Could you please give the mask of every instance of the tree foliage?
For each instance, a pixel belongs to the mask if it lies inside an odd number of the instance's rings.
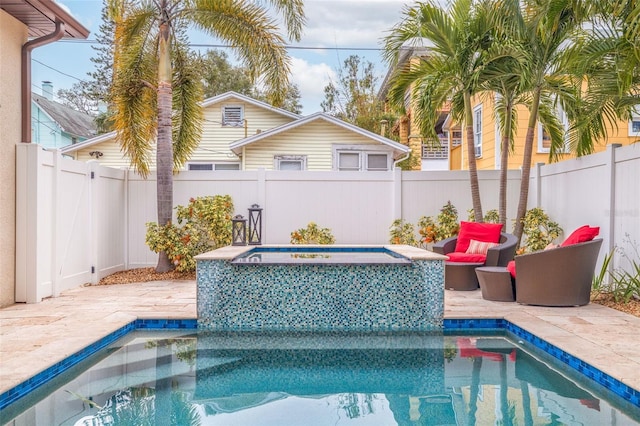
[[[203,116],[200,103],[202,99],[202,81],[195,55],[189,49],[187,29],[196,28],[232,46],[254,81],[260,81],[270,102],[277,106],[282,105],[289,85],[290,62],[284,39],[271,12],[281,17],[288,35],[293,40],[299,40],[305,19],[302,0],[270,0],[271,9],[261,3],[211,0],[107,0],[109,16],[115,23],[112,99],[115,109],[114,119],[118,142],[137,172],[146,177],[150,172],[151,157],[155,148],[157,193],[157,224],[163,226],[171,223],[173,206],[173,173],[181,167],[199,143]],[[159,255],[156,272],[165,272],[174,267],[163,250]]]
[[[323,111],[342,120],[375,133],[380,133],[381,120],[390,118],[384,114],[384,103],[377,97],[378,83],[378,78],[375,73],[374,64],[356,55],[352,55],[344,60],[342,68],[337,70],[338,80],[330,82],[324,89],[325,99],[320,103]]]

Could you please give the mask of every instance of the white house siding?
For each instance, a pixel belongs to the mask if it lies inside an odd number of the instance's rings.
[[[264,131],[290,122],[294,119],[244,102],[225,101],[205,108],[201,142],[190,158],[189,162],[239,162],[240,160],[229,148],[230,143],[242,138],[256,134],[259,130]],[[128,158],[124,156],[119,145],[114,139],[77,150],[74,156],[75,160],[86,161],[96,159],[90,156],[91,152],[98,151],[103,154],[98,160],[101,165],[119,168],[126,168],[130,166]],[[244,116],[247,122],[247,128],[246,133],[244,126],[239,127],[221,126],[222,110],[223,105],[244,105]],[[150,168],[155,170],[155,149],[150,158]]]
[[[79,161],[84,161],[84,162],[97,159],[89,154],[92,152],[97,151],[103,154],[98,160],[101,165],[116,168],[129,168],[130,166],[129,160],[123,153],[115,138],[110,140],[81,149],[77,150],[74,158]],[[151,160],[152,167],[155,168],[155,150]]]
[[[391,150],[383,145],[375,142],[365,136],[352,132],[323,120],[318,120],[307,124],[267,138],[246,146],[244,152],[245,170],[256,170],[262,168],[273,171],[275,155],[302,155],[307,156],[307,170],[313,171],[326,170],[333,170],[333,145],[368,145],[377,149]]]
[[[20,91],[21,83],[21,46],[27,39],[28,34],[27,27],[2,10],[0,10],[0,63],[0,115],[0,177],[0,236],[0,288],[0,306],[6,306],[15,303],[15,210],[16,172],[15,161],[16,153],[15,146],[21,142],[21,95]]]
[[[190,161],[239,161],[239,158],[230,151],[229,144],[238,140],[291,122],[293,118],[282,115],[275,112],[263,109],[251,104],[230,100],[211,105],[205,109],[202,137],[201,143],[191,157]],[[238,127],[222,126],[222,108],[226,105],[242,105],[244,109],[244,118],[246,122],[246,131],[244,126]]]

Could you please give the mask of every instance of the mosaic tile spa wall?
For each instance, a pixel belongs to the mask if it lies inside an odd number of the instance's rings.
[[[409,264],[345,264],[235,265],[226,260],[199,260],[197,266],[197,292],[198,328],[213,330],[321,330],[359,331],[374,330],[429,330],[442,328],[444,308],[444,262],[440,260],[414,260]]]

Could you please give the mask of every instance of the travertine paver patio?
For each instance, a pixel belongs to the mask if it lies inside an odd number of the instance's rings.
[[[66,291],[59,297],[46,300],[38,304],[17,304],[0,310],[0,393],[4,392],[37,373],[137,318],[196,318],[196,281],[157,281],[153,282],[105,286],[89,286]],[[445,317],[450,318],[505,318],[532,333],[576,356],[636,389],[640,389],[640,318],[596,304],[573,308],[552,308],[525,306],[514,303],[485,301],[481,297],[480,291],[466,292],[445,291]]]

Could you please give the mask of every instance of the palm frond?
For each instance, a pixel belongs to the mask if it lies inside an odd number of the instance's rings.
[[[284,39],[278,34],[276,22],[269,17],[264,9],[255,4],[247,2],[223,2],[215,0],[199,0],[197,9],[189,11],[189,19],[198,28],[232,45],[235,49],[240,59],[252,72],[252,79],[259,78],[267,88],[267,96],[273,104],[280,105],[284,100],[289,79],[290,61],[286,51]]]

